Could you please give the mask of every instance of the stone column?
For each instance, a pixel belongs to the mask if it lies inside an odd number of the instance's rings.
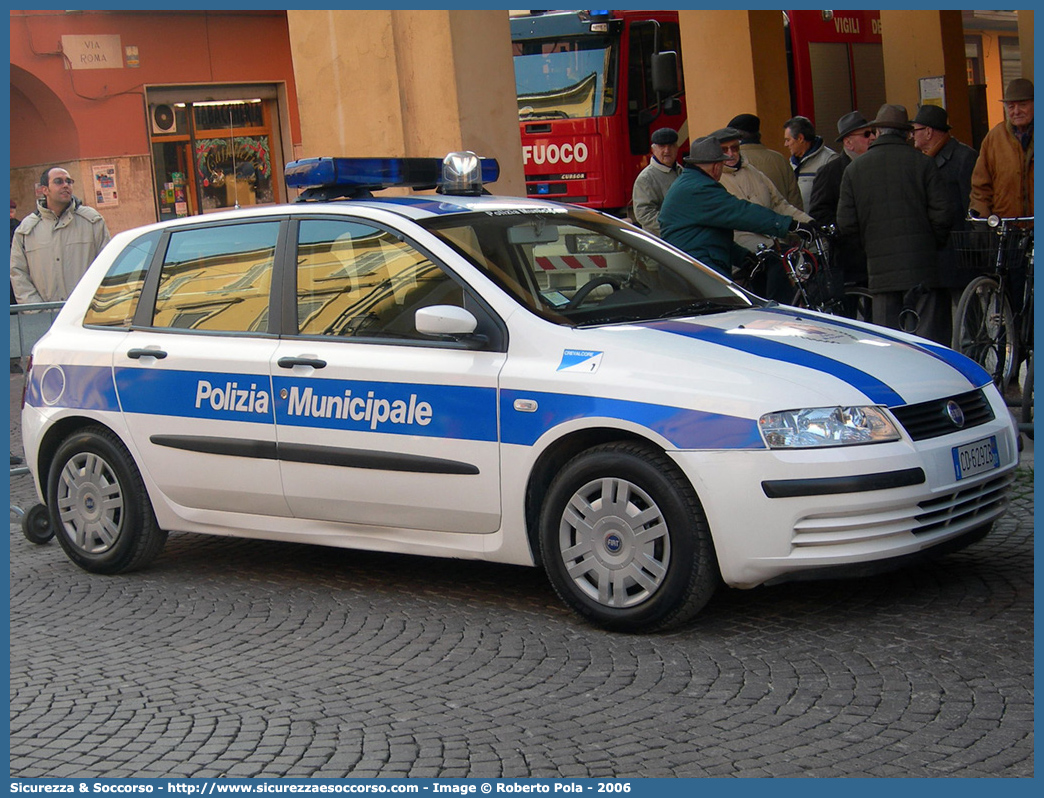
[[[498,158],[502,178],[490,189],[495,193],[525,196],[508,16],[507,11],[422,10],[290,11],[287,16],[301,119],[302,144],[296,157],[339,156],[440,157],[453,150],[471,150],[482,156]]]

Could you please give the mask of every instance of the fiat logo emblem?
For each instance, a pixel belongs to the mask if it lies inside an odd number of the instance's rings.
[[[964,426],[965,421],[965,416],[963,410],[955,401],[951,400],[947,402],[945,409],[947,415],[954,425],[959,428]]]
[[[621,538],[615,534],[608,535],[605,540],[605,546],[608,552],[615,554],[621,550],[622,546]]]

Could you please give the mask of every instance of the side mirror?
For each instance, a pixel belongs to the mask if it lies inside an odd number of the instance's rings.
[[[437,336],[463,337],[473,335],[478,325],[476,317],[469,311],[459,306],[445,305],[436,305],[420,308],[415,313],[414,317],[416,330],[424,335]]]
[[[677,73],[678,69],[678,54],[672,50],[652,54],[651,61],[651,75],[653,92],[660,96],[677,94],[678,89]]]

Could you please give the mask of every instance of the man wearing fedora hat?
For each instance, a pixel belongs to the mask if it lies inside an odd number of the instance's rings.
[[[809,211],[818,224],[825,225],[835,224],[843,173],[854,160],[864,154],[876,136],[876,131],[857,109],[842,116],[837,123],[838,135],[835,141],[842,145],[841,156],[823,165],[817,173],[812,186]],[[842,238],[836,243],[835,258],[836,264],[843,270],[845,282],[866,285],[866,258],[859,241],[852,238]]]
[[[718,138],[707,136],[693,142],[689,156],[683,162],[683,173],[671,186],[664,200],[659,219],[663,239],[730,278],[733,268],[741,266],[752,253],[734,242],[734,230],[743,230],[779,238],[799,225],[797,221],[761,206],[733,197],[720,182],[727,156],[723,153]]]
[[[1033,100],[1034,88],[1031,80],[1020,78],[1011,81],[1006,88],[1002,101],[1005,108],[1005,120],[990,130],[982,142],[978,159],[972,174],[970,204],[972,211],[982,218],[994,214],[1004,217],[1033,216]]]
[[[658,219],[661,206],[667,191],[680,174],[682,167],[677,163],[679,134],[672,128],[667,127],[656,130],[651,137],[651,151],[650,162],[639,174],[634,183],[632,194],[632,205],[635,217],[642,228],[655,235],[660,235]]]
[[[879,133],[865,154],[853,161],[843,173],[836,221],[841,235],[858,239],[867,255],[868,288],[872,295],[874,323],[906,330],[947,345],[951,336],[949,291],[940,285],[939,250],[946,244],[953,221],[953,212],[935,163],[910,146],[908,137],[912,127],[904,106],[884,104],[871,124]]]

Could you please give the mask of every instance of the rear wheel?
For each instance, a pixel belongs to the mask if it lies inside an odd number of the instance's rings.
[[[956,310],[951,347],[976,361],[989,373],[996,385],[1002,389],[1009,384],[1018,356],[1013,312],[1007,299],[1001,292],[998,282],[993,277],[979,276],[972,280],[963,292]]]
[[[166,541],[167,533],[159,528],[141,476],[127,449],[112,432],[102,427],[89,427],[75,433],[60,444],[51,465],[48,481],[48,498],[51,518],[55,519],[57,539],[69,558],[83,569],[95,573],[113,574],[143,568],[160,553]]]
[[[720,580],[706,517],[690,484],[670,458],[653,447],[636,443],[614,443],[596,447],[575,456],[552,481],[542,509],[540,527],[541,557],[557,594],[581,615],[606,629],[629,632],[648,631],[681,625],[691,620],[708,601]]]
[[[21,520],[21,530],[25,538],[34,544],[41,545],[48,543],[55,535],[54,529],[50,522],[50,517],[47,507],[42,504],[36,504],[27,511]]]
[[[865,289],[857,287],[846,288],[844,293],[842,315],[848,318],[869,323],[872,322],[872,295]]]

